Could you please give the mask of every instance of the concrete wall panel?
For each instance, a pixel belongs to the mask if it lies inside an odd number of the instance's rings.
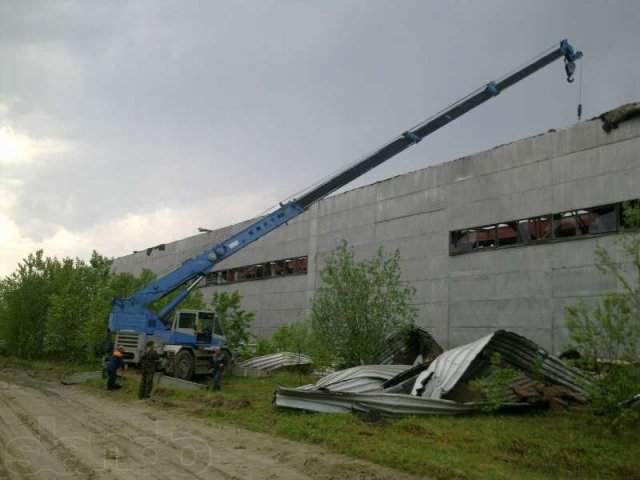
[[[397,218],[386,221],[379,221],[376,223],[375,238],[377,242],[380,242],[393,239],[404,238],[439,233],[447,230],[446,212],[443,210],[422,214],[420,214]]]
[[[320,273],[328,256],[344,239],[355,249],[357,259],[371,258],[380,246],[389,252],[399,248],[404,279],[416,288],[417,323],[426,327],[444,347],[452,347],[475,340],[500,328],[512,330],[558,352],[568,339],[565,323],[565,307],[582,299],[591,306],[600,295],[617,287],[611,278],[603,277],[595,266],[594,247],[599,243],[612,250],[617,234],[524,246],[483,250],[469,254],[449,256],[449,231],[640,198],[640,118],[622,123],[617,130],[605,134],[599,120],[584,122],[569,128],[532,137],[437,166],[427,168],[326,198],[301,216],[219,265],[221,269],[308,254],[308,274],[204,288],[205,297],[209,299],[214,288],[228,291],[239,290],[244,297],[243,307],[257,312],[254,332],[268,337],[280,325],[306,317],[314,293],[321,284]],[[135,253],[116,260],[114,271],[139,273],[143,267],[164,273],[243,227],[246,222]]]

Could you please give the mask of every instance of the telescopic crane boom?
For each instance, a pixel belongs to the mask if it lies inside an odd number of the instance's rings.
[[[575,50],[567,40],[562,40],[559,45],[548,50],[524,66],[498,80],[489,83],[422,123],[400,134],[385,145],[297,198],[280,204],[278,209],[260,218],[249,226],[191,259],[173,271],[155,281],[129,298],[114,300],[109,324],[111,331],[131,330],[161,337],[167,343],[185,344],[196,343],[195,337],[176,331],[163,321],[186,297],[191,289],[220,262],[309,209],[311,205],[420,141],[427,136],[522,80],[558,59],[563,58],[568,81],[572,82],[575,69],[575,61],[582,57],[582,52]],[[149,304],[176,290],[188,282],[192,283],[163,309],[157,313],[148,308]]]

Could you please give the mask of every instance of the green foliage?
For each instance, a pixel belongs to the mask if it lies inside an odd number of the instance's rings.
[[[469,382],[471,389],[481,394],[485,398],[486,404],[482,406],[484,411],[491,412],[499,410],[503,403],[510,401],[512,397],[509,387],[515,379],[521,376],[521,372],[502,364],[502,356],[497,352],[490,357],[490,366],[487,375]]]
[[[332,350],[324,343],[324,338],[320,335],[314,335],[311,324],[305,321],[299,321],[291,324],[284,324],[278,327],[274,333],[272,339],[273,344],[276,351],[282,352],[286,351],[296,353],[302,353],[310,356],[313,360],[315,367],[331,365],[333,358]]]
[[[93,329],[99,318],[104,323],[105,311],[98,307],[96,302],[101,291],[109,282],[111,261],[94,252],[89,264],[79,259],[74,260],[66,258],[59,262],[60,269],[57,274],[54,288],[49,298],[50,305],[46,315],[46,331],[44,349],[47,356],[55,358],[79,360],[85,358],[90,358],[94,356],[93,348],[104,335],[105,326],[100,334]],[[108,309],[105,314],[108,318]]]
[[[0,281],[0,337],[5,341],[7,354],[29,359],[38,357],[43,354],[47,319],[47,314],[50,304],[51,295],[54,291],[57,273],[61,269],[58,261],[43,257],[43,251],[39,250],[34,254],[29,254],[27,258],[20,262],[16,271]]]
[[[228,344],[231,348],[239,350],[242,356],[243,352],[242,344],[246,348],[251,337],[249,329],[255,317],[255,313],[246,311],[240,307],[241,297],[238,291],[230,293],[216,290],[213,294],[211,304],[215,312],[222,324]]]
[[[577,305],[566,307],[566,323],[571,335],[571,339],[574,343],[574,347],[580,351],[588,367],[592,370],[598,371],[602,365],[606,365],[620,360],[631,361],[638,358],[638,345],[640,341],[640,330],[637,316],[638,311],[634,309],[629,296],[623,293],[612,292],[604,295],[590,313],[582,301]]]
[[[295,322],[291,324],[283,324],[278,327],[274,333],[272,339],[276,349],[279,351],[288,351],[296,353],[307,353],[310,349],[312,334],[310,326],[307,322]]]
[[[256,343],[254,349],[250,352],[248,352],[250,357],[257,356],[261,356],[270,354],[275,353],[278,351],[273,342],[266,338],[257,338]]]
[[[377,354],[384,345],[387,336],[400,330],[405,326],[414,322],[418,310],[409,303],[416,290],[402,282],[398,251],[387,257],[381,247],[373,258],[356,262],[354,251],[344,241],[328,258],[321,274],[323,284],[313,299],[312,308],[312,326],[315,335],[319,335],[324,344],[330,345],[340,366],[349,367],[373,362]]]
[[[113,298],[126,298],[156,279],[150,270],[144,270],[138,278],[130,274],[111,274],[112,260],[94,251],[89,261],[67,258],[61,260],[44,256],[43,250],[27,256],[13,273],[0,281],[0,338],[4,340],[7,354],[26,359],[45,358],[79,362],[92,360],[101,353],[100,348],[105,336]],[[201,292],[194,292],[181,306],[185,308],[204,308]],[[166,304],[179,292],[175,292],[153,305],[158,309]]]
[[[595,251],[598,269],[605,275],[609,275],[616,279],[619,286],[618,291],[604,294],[590,313],[583,302],[566,308],[566,322],[571,338],[571,346],[582,354],[581,364],[597,373],[593,385],[587,386],[591,401],[596,409],[611,426],[615,426],[622,420],[640,420],[640,415],[623,407],[623,402],[640,391],[640,206],[636,204],[625,204],[625,222],[628,228],[616,238],[616,247],[612,252],[599,245]]]

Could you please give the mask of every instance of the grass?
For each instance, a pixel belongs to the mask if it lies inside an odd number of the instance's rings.
[[[8,357],[0,356],[0,366],[13,367],[36,370],[62,376],[65,373],[74,373],[100,370],[102,367],[100,361],[96,360],[93,364],[88,362],[83,364],[69,362],[36,360],[29,360],[12,357]]]
[[[276,435],[297,441],[320,445],[332,451],[352,456],[422,476],[440,479],[611,479],[640,480],[640,449],[637,431],[624,430],[615,435],[594,421],[588,411],[582,409],[510,414],[480,414],[458,417],[445,416],[418,417],[372,422],[355,415],[309,413],[276,409],[271,403],[276,385],[295,386],[315,381],[301,374],[281,373],[269,378],[253,379],[226,376],[223,382],[223,392],[156,390],[149,402],[156,407],[168,411],[178,411],[216,423],[232,424],[252,430]],[[138,382],[128,378],[123,389],[115,394],[132,402],[136,400]],[[83,387],[93,392],[104,391],[104,382],[93,382]]]

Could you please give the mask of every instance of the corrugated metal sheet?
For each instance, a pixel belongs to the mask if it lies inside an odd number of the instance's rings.
[[[500,353],[502,362],[548,384],[564,386],[579,398],[587,398],[582,387],[590,381],[580,370],[568,367],[559,359],[529,340],[514,333],[501,330],[469,344],[444,352],[431,363],[412,367],[392,365],[355,367],[328,375],[315,384],[296,388],[278,387],[274,401],[276,406],[318,412],[344,413],[354,411],[368,412],[375,411],[387,416],[449,414],[460,414],[474,410],[478,404],[458,402],[445,398],[456,386],[483,375],[490,367],[493,354]],[[413,394],[396,393],[396,389],[402,389],[413,380]],[[522,408],[530,405],[526,403],[512,403],[508,400],[503,406]]]
[[[448,415],[469,413],[477,407],[473,404],[464,404],[446,400],[436,400],[403,394],[385,393],[377,393],[325,392],[317,390],[309,390],[293,388],[287,388],[278,386],[276,391],[274,403],[277,407],[298,409],[312,412],[331,413],[348,413],[353,411],[364,412],[377,412],[385,416],[430,415],[444,414]]]
[[[231,373],[235,376],[245,377],[258,378],[266,377],[270,376],[270,371],[263,370],[256,368],[250,368],[234,366],[231,370]]]
[[[325,390],[335,392],[345,392],[360,393],[377,391],[381,391],[383,383],[411,367],[407,365],[365,365],[342,370],[328,375],[319,380],[315,385],[315,389]]]
[[[289,366],[312,364],[311,358],[305,354],[288,352],[282,352],[274,354],[256,357],[237,363],[234,367],[234,371],[237,369],[252,369],[259,370],[270,373],[275,370]]]
[[[416,379],[411,394],[427,398],[440,399],[456,385],[471,363],[476,357],[486,346],[493,337],[493,334],[466,345],[449,350],[443,353],[432,362],[427,370],[423,371]]]
[[[425,328],[413,325],[409,331],[397,333],[388,337],[385,346],[375,360],[376,364],[384,365],[397,364],[413,364],[419,356],[419,363],[431,361],[443,352],[442,348],[428,332]]]
[[[161,387],[175,389],[206,389],[206,385],[176,378],[175,378],[159,372],[154,374],[154,385]],[[84,372],[72,374],[65,374],[60,382],[65,385],[70,385],[82,383],[92,380],[102,379],[102,371],[94,371],[90,372]]]
[[[200,390],[205,389],[208,387],[202,384],[180,379],[166,375],[162,373],[156,373],[154,376],[154,385],[165,388],[181,390]]]
[[[430,363],[419,363],[388,380],[382,385],[383,390],[389,393],[403,393],[410,394],[412,390],[416,377],[423,371],[429,367]]]
[[[493,334],[471,343],[445,352],[435,360],[429,367],[416,378],[412,394],[434,399],[444,398],[459,382],[474,378],[489,366],[491,356],[495,353],[499,353],[503,362],[524,373],[542,379],[545,383],[562,385],[586,400],[586,393],[582,387],[590,382],[589,378],[577,369],[569,367],[534,342],[512,332],[500,330]]]

